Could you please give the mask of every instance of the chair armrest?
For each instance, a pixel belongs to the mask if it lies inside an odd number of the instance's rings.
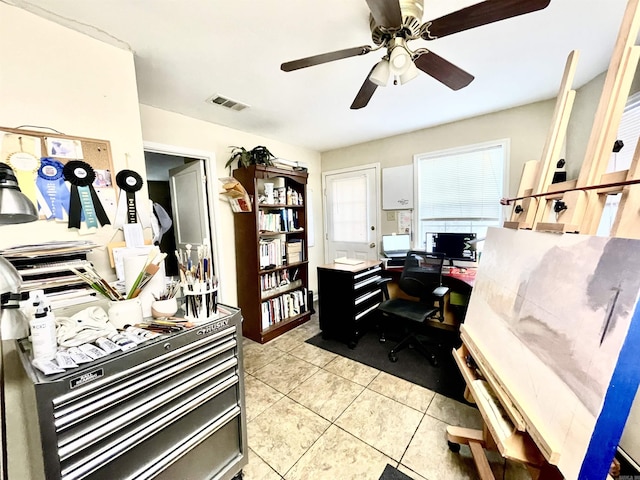
[[[385,300],[389,300],[390,298],[389,292],[388,289],[387,284],[393,280],[390,278],[381,278],[376,281],[376,285],[379,287],[383,294]]]
[[[441,298],[445,296],[450,290],[448,287],[444,286],[438,286],[432,293],[432,295]]]

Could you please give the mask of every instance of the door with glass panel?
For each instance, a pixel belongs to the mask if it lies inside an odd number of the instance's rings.
[[[325,256],[327,262],[332,262],[335,258],[343,257],[366,260],[379,258],[378,236],[378,218],[380,209],[379,202],[379,165],[368,165],[351,169],[327,172],[323,173],[323,181],[326,242]]]

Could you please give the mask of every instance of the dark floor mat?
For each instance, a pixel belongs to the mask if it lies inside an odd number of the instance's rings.
[[[398,340],[389,339],[383,343],[379,342],[379,338],[376,332],[371,331],[363,335],[354,349],[350,349],[344,342],[334,339],[323,339],[321,333],[313,337],[306,342],[318,347],[362,363],[429,389],[460,402],[467,403],[463,397],[465,386],[464,380],[451,353],[458,340],[448,332],[434,333],[440,345],[437,350],[438,366],[434,367],[416,350],[409,348],[403,350],[398,353],[398,361],[394,363],[389,360],[388,355],[389,350],[396,344]]]

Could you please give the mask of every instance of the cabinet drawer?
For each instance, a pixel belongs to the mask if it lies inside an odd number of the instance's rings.
[[[362,280],[354,284],[354,289],[357,291],[369,286],[376,286],[378,281],[378,280],[382,279],[380,275],[372,275],[374,276],[369,276]]]

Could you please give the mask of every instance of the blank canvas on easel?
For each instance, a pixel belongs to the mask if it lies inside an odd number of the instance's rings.
[[[573,235],[561,235],[509,229],[491,229],[485,241],[480,269],[476,278],[464,327],[466,333],[491,366],[526,420],[532,437],[545,445],[544,450],[556,453],[551,460],[567,478],[599,478],[600,470],[608,467],[638,385],[640,374],[628,367],[636,361],[628,357],[639,347],[630,344],[640,333],[640,321],[634,321],[640,289],[640,240]]]

